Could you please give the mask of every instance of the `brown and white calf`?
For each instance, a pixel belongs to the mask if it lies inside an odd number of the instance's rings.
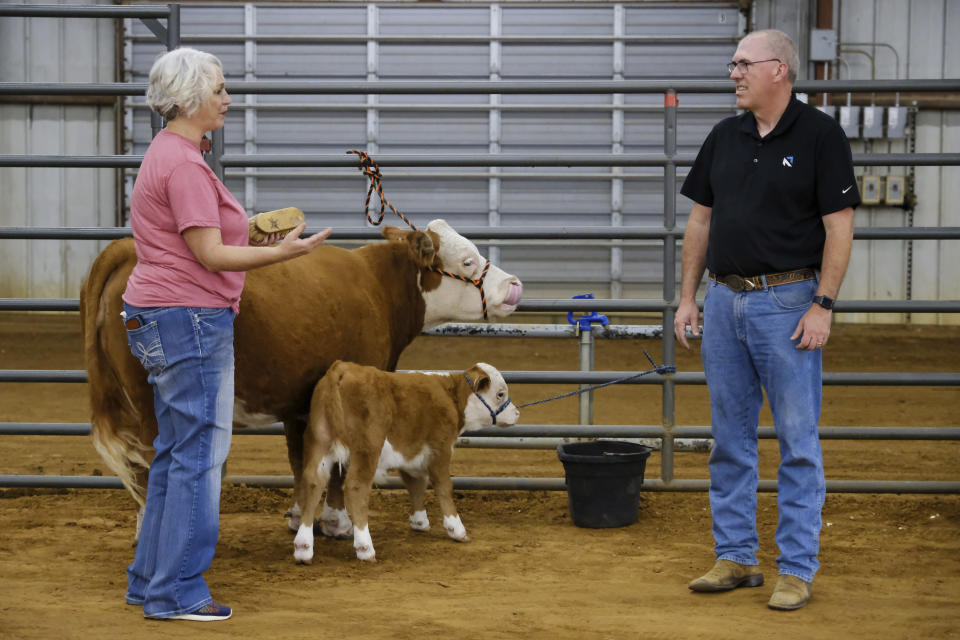
[[[462,432],[494,425],[507,426],[515,425],[520,413],[510,400],[507,386],[499,370],[485,363],[477,363],[461,374],[386,373],[373,367],[339,361],[333,364],[315,388],[304,443],[304,464],[297,502],[303,507],[302,521],[294,541],[294,560],[309,564],[313,557],[313,521],[335,465],[347,466],[343,488],[347,514],[352,521],[356,553],[359,560],[376,560],[368,523],[368,500],[374,478],[380,472],[397,468],[412,501],[411,527],[422,532],[430,527],[424,504],[427,479],[432,482],[443,516],[444,528],[453,540],[468,541],[466,531],[455,507],[449,468],[456,439]]]

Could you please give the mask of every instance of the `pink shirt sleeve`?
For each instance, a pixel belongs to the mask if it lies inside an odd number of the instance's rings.
[[[200,165],[193,163],[185,163],[178,166],[171,172],[166,186],[167,196],[177,229],[180,234],[189,227],[221,227],[218,195],[208,175]]]

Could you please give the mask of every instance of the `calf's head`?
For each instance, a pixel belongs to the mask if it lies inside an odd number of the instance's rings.
[[[508,427],[516,424],[519,418],[519,411],[510,399],[507,385],[501,373],[494,367],[480,361],[465,371],[464,375],[473,393],[469,397],[465,407],[463,431],[474,430],[492,426]]]
[[[425,235],[431,242],[421,240],[413,245],[418,259],[424,268],[421,273],[421,287],[425,305],[424,328],[430,328],[445,322],[503,318],[515,311],[521,299],[523,287],[520,279],[489,263],[480,253],[473,243],[459,234],[442,219],[437,219],[428,224]],[[383,233],[390,240],[403,233],[415,233],[391,228]]]

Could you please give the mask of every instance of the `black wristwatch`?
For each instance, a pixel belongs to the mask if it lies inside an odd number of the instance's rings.
[[[827,296],[822,295],[818,295],[813,298],[813,302],[824,308],[824,309],[831,310],[833,309],[835,301],[831,298]]]

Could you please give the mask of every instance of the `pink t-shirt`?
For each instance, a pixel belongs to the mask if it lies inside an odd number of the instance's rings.
[[[218,308],[230,307],[237,313],[245,276],[244,272],[209,272],[196,258],[181,234],[189,227],[215,227],[220,229],[223,244],[241,246],[249,244],[248,218],[239,203],[205,163],[198,145],[175,133],[162,129],[147,149],[135,183],[131,199],[131,223],[138,261],[128,281],[123,298],[128,304],[140,307],[163,307],[176,306]]]

